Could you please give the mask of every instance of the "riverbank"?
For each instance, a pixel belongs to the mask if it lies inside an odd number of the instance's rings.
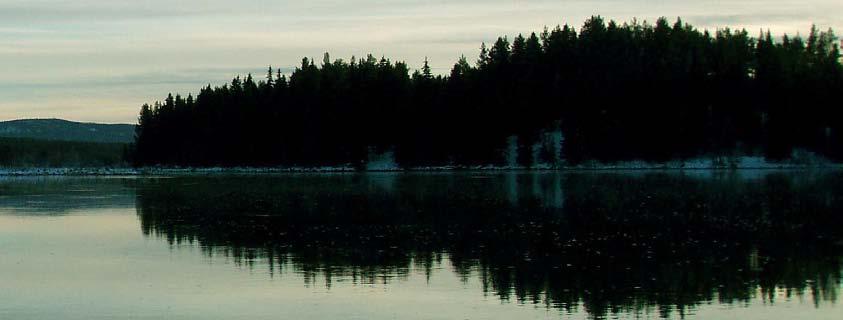
[[[814,169],[843,169],[843,163],[833,163],[828,161],[812,159],[790,160],[776,162],[768,161],[760,157],[739,157],[735,158],[720,158],[681,160],[665,162],[628,161],[612,163],[588,162],[572,166],[564,165],[558,166],[540,165],[530,168],[515,166],[432,166],[403,169],[393,165],[381,165],[366,168],[365,172],[437,172],[482,171],[486,172],[501,171],[558,171],[643,170],[787,170]],[[156,167],[133,168],[123,167],[61,168],[0,168],[0,176],[151,176],[184,175],[243,174],[325,173],[348,173],[360,171],[350,166],[326,166],[322,167],[212,167],[202,168]]]

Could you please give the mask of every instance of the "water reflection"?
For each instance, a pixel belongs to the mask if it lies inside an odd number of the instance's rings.
[[[35,176],[5,177],[0,176],[0,212],[7,214],[20,215],[46,215],[50,216],[65,215],[72,211],[106,208],[132,208],[135,204],[135,195],[126,185],[125,178],[119,177],[39,177]]]
[[[706,303],[745,305],[759,298],[770,304],[793,296],[810,300],[817,306],[837,301],[843,258],[843,236],[840,232],[843,176],[836,172],[745,172],[731,173],[703,171],[686,174],[645,172],[586,174],[503,173],[499,174],[381,174],[295,175],[268,177],[145,179],[128,182],[136,189],[138,214],[144,235],[164,238],[172,244],[197,242],[209,256],[220,256],[251,268],[262,260],[276,276],[288,270],[304,275],[307,285],[322,281],[329,289],[337,278],[358,283],[387,283],[407,277],[409,270],[422,269],[430,277],[433,267],[445,263],[463,279],[480,278],[484,292],[504,300],[546,306],[562,313],[585,311],[596,319],[612,315],[656,312],[662,316],[681,316]]]

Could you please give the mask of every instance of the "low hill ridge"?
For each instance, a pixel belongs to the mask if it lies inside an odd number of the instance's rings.
[[[22,120],[0,121],[0,137],[21,138],[27,138],[43,140],[67,141],[90,142],[117,143],[129,143],[134,141],[135,125],[127,124],[108,124],[76,122],[60,119],[20,119]]]

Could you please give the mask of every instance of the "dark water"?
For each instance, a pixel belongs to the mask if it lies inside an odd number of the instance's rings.
[[[838,303],[843,267],[843,172],[816,171],[659,172],[639,171],[598,173],[403,174],[356,174],[143,178],[0,178],[0,319],[235,319],[351,318],[356,319],[560,319],[629,318],[746,319],[840,319],[843,312]]]

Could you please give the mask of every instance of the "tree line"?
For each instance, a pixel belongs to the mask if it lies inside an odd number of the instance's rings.
[[[125,160],[128,155],[127,145],[122,143],[91,142],[47,140],[39,139],[7,137],[0,137],[0,167],[21,168],[68,167],[123,167],[128,165]]]
[[[753,38],[744,30],[701,31],[679,20],[672,24],[662,17],[653,24],[634,21],[621,24],[595,16],[586,21],[579,31],[568,25],[512,38],[500,37],[492,45],[481,44],[479,58],[472,64],[463,56],[446,75],[433,74],[426,58],[421,70],[411,71],[405,62],[372,57],[332,60],[327,53],[319,64],[308,57],[288,76],[270,67],[264,80],[239,76],[223,86],[202,88],[196,97],[170,94],[164,101],[141,107],[132,160],[138,165],[221,166],[304,166],[349,165],[362,168],[374,155],[390,152],[401,167],[444,165],[503,165],[513,161],[526,168],[538,163],[575,164],[585,161],[651,160],[658,161],[714,155],[762,155],[770,159],[787,159],[795,149],[807,150],[832,159],[843,159],[843,120],[839,93],[843,91],[843,67],[835,33],[812,28],[807,37],[772,37],[768,30]]]

